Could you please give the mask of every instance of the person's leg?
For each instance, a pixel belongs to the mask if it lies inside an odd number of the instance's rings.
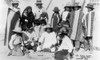
[[[69,54],[65,56],[64,55],[64,59],[67,60],[71,60],[70,54]]]
[[[90,50],[90,41],[91,41],[90,37],[86,37],[86,43],[87,41],[86,46],[86,50]]]
[[[72,40],[73,46],[74,47],[73,52],[74,54],[76,52],[75,47],[75,40]]]
[[[70,60],[71,58],[71,56],[69,52],[67,51],[69,50],[62,50],[63,56],[63,60]]]
[[[29,53],[30,53],[27,45],[23,48],[23,51],[25,55]]]
[[[89,41],[89,50],[92,51],[93,45],[92,38],[90,38]]]
[[[8,54],[8,56],[12,55],[12,48]]]
[[[74,48],[75,46],[75,40],[72,40],[73,46]]]
[[[87,50],[88,50],[89,45],[88,44],[88,40],[85,40],[84,43],[84,49]]]
[[[37,50],[38,45],[36,43],[33,47],[34,52],[38,51]]]
[[[77,40],[75,42],[75,50],[78,51],[80,47],[80,42],[81,41]]]
[[[56,52],[54,57],[55,59],[56,60],[64,60],[66,55],[65,54],[66,51],[62,50],[63,51],[58,51]],[[63,56],[63,54],[64,54],[64,55]]]
[[[80,48],[83,48],[84,50],[84,42],[80,42]]]

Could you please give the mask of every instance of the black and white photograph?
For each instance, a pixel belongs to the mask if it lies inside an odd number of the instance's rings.
[[[0,60],[100,60],[100,14],[100,0],[0,0]]]

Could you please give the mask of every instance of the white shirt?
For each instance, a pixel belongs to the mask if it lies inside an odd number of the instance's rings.
[[[29,41],[33,42],[31,44],[33,47],[34,45],[34,41],[37,41],[38,38],[35,32],[34,31],[31,33],[27,32],[23,32],[28,36],[29,39],[26,41],[23,42],[26,43]]]
[[[57,43],[56,34],[55,32],[51,32],[51,33],[44,32],[40,38],[39,41],[40,42],[42,43],[42,49],[47,48],[49,48],[53,45]]]
[[[58,50],[59,51],[65,49],[69,51],[67,52],[72,52],[73,46],[71,40],[70,41],[69,37],[66,36],[62,39],[62,43]]]
[[[35,26],[34,29],[38,39],[39,37],[40,39],[40,26]]]
[[[40,37],[44,31],[45,33],[45,27],[46,29],[47,25],[43,26],[41,26],[40,29]]]
[[[34,30],[32,33],[27,32],[23,32],[30,38],[27,40],[32,41],[33,38],[35,42],[36,40],[37,42],[37,38],[38,38]]]
[[[15,34],[11,36],[11,39],[9,43],[10,48],[13,49],[14,47],[14,45],[16,45],[22,42],[22,38],[19,36]]]
[[[47,10],[43,8],[42,9],[36,8],[35,13],[34,11],[35,15],[35,18],[38,19],[40,18],[40,16],[44,10]]]
[[[68,11],[64,11],[62,14],[62,20],[65,21],[66,21],[66,19],[68,15],[69,12]]]

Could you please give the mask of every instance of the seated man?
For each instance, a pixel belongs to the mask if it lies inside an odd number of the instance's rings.
[[[67,33],[62,32],[59,36],[60,40],[62,40],[62,41],[59,47],[57,52],[55,54],[55,59],[58,60],[62,60],[67,59],[64,57],[68,55],[69,57],[69,55],[72,51],[73,50],[73,46],[71,41],[67,35]],[[67,58],[68,60],[68,57]]]
[[[41,46],[40,50],[45,50],[43,49],[50,50],[51,50],[51,47],[57,43],[56,34],[57,33],[53,32],[52,28],[48,27],[48,29],[47,27],[45,33],[44,31],[39,40],[40,44],[41,43],[40,47]]]

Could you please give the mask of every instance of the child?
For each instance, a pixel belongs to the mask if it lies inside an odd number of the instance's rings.
[[[51,19],[51,25],[53,28],[55,32],[57,30],[57,26],[59,23],[61,18],[59,12],[60,11],[58,7],[55,7],[53,11],[54,11],[54,12]]]
[[[66,29],[65,29],[67,33],[62,32],[59,36],[60,39],[58,39],[63,41],[61,42],[57,52],[55,54],[55,59],[58,60],[62,60],[67,59],[65,58],[68,54],[69,57],[69,55],[72,51],[73,50],[73,46],[71,41],[67,35],[68,33]],[[68,56],[67,58],[68,59]]]
[[[22,35],[21,28],[16,28],[12,31],[15,33],[11,36],[11,41],[10,39],[9,45],[11,50],[9,54],[7,55],[10,56],[10,55],[17,56],[23,56],[24,55],[21,48],[22,48],[23,43],[22,42],[22,36],[21,38]]]
[[[34,29],[37,36],[37,39],[41,38],[40,37],[40,21],[39,20],[35,20],[34,23]]]
[[[25,48],[29,50],[33,50],[36,51],[36,47],[35,44],[36,46],[35,42],[37,41],[37,36],[34,30],[32,29],[34,28],[30,28],[30,29],[27,30],[29,31],[24,31],[23,34],[23,39],[25,44]],[[25,39],[26,38],[28,39]]]
[[[44,31],[45,33],[45,28],[48,26],[45,20],[41,20],[40,32],[40,37]]]
[[[48,13],[44,11],[44,13],[43,11],[41,15],[40,16],[40,22],[42,20],[46,21],[47,24],[48,22]]]

